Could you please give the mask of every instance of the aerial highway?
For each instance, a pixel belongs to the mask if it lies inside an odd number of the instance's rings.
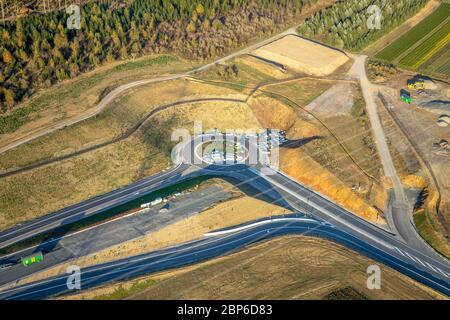
[[[200,135],[182,145],[178,151],[179,163],[170,170],[89,200],[6,231],[0,234],[2,246],[20,241],[60,225],[78,220],[156,190],[192,177],[204,174],[227,175],[249,184],[263,192],[272,193],[273,197],[281,199],[297,212],[304,214],[311,221],[297,220],[260,224],[220,236],[183,245],[176,247],[186,249],[189,253],[182,255],[175,254],[174,249],[160,250],[154,253],[110,263],[105,265],[86,268],[83,273],[88,281],[85,286],[96,285],[109,281],[196,262],[234,250],[254,241],[265,232],[271,236],[294,232],[304,232],[306,222],[308,231],[313,223],[322,231],[313,234],[320,236],[328,235],[334,240],[340,240],[345,244],[396,269],[427,285],[448,295],[450,282],[450,264],[448,260],[427,247],[418,247],[410,244],[390,230],[386,230],[368,222],[331,201],[322,195],[302,185],[274,168],[265,168],[265,174],[261,173],[261,166],[248,164],[248,157],[241,163],[205,163],[198,152],[192,152],[200,147],[204,141],[211,141],[211,135]],[[4,291],[0,296],[6,298],[40,298],[65,292],[61,285],[66,277],[56,277]],[[226,135],[214,135],[215,140],[231,138]],[[170,252],[178,258],[162,259]],[[217,238],[220,243],[219,247],[211,240]],[[352,243],[358,243],[358,247],[352,247]]]
[[[293,216],[267,219],[261,223],[250,223],[248,227],[241,226],[218,235],[209,235],[203,239],[149,253],[81,269],[81,275],[80,279],[81,289],[86,289],[109,282],[129,279],[141,275],[196,263],[219,256],[244,247],[256,242],[278,236],[290,234],[304,234],[321,237],[337,242],[395,268],[400,271],[445,294],[450,295],[450,282],[429,274],[422,270],[417,264],[410,260],[405,260],[400,257],[369,244],[325,222]],[[67,286],[67,282],[71,281],[68,273],[47,279],[5,290],[0,293],[0,299],[42,299],[72,292]]]

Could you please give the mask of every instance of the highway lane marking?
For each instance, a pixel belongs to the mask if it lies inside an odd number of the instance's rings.
[[[125,269],[113,270],[104,274],[91,276],[84,279],[92,280],[102,277],[116,273],[145,267],[158,262],[171,260],[177,258],[181,258],[192,255],[197,253],[193,252],[195,253],[190,253],[183,256],[175,257],[150,263],[143,266],[133,266]],[[392,260],[392,257],[386,252],[384,252],[386,255],[385,259],[389,261],[393,264],[407,270],[412,273],[419,277],[427,280],[437,286],[444,289],[445,291],[449,291],[445,286],[430,279],[411,269],[404,266]],[[57,285],[37,290],[30,292],[17,295],[9,298],[18,298],[51,289],[55,289],[61,287],[66,286],[65,282],[64,284]],[[43,284],[47,282],[61,280],[65,279],[67,276],[59,277],[49,280],[47,280],[41,283],[37,283],[28,285],[28,286],[34,286]],[[225,243],[211,248],[207,248],[201,251],[209,251],[225,245],[229,245],[229,243]],[[7,293],[21,289],[23,289],[26,287],[20,287],[16,288],[13,288],[0,293],[1,294]],[[102,269],[97,269],[92,269],[87,272],[94,272]],[[348,241],[360,247],[360,246],[352,240],[346,240]],[[373,251],[374,246],[371,250],[375,255],[379,256],[381,255]],[[254,234],[263,233],[267,230],[262,230]],[[243,238],[252,236],[253,234],[251,234]],[[239,240],[239,239],[231,241],[234,242]],[[137,260],[133,262],[138,262],[141,260]],[[289,228],[295,228],[293,227],[286,227]],[[116,267],[120,266],[119,263]],[[328,233],[330,232],[322,231]]]
[[[251,168],[249,169],[253,170],[264,179],[277,186],[281,189],[290,194],[296,198],[306,203],[316,209],[325,213],[332,219],[338,221],[347,226],[355,230],[358,230],[359,233],[390,249],[394,247],[380,239],[375,238],[371,235],[366,233],[361,229],[357,227],[349,225],[345,220],[341,219],[339,215],[336,216],[325,208],[322,208],[314,203],[290,190],[285,187],[267,176],[268,175],[262,176],[255,169]]]
[[[205,237],[209,237],[214,236],[226,234],[233,233],[252,228],[258,226],[266,224],[269,224],[275,221],[277,222],[282,221],[298,221],[315,223],[324,225],[320,222],[320,221],[312,219],[306,218],[279,218],[275,220],[266,220],[260,221],[247,225],[231,229],[224,230],[220,231],[215,231],[209,232],[204,234]]]
[[[80,204],[75,207],[58,213],[59,212],[45,216],[37,221],[30,224],[23,225],[18,229],[14,230],[0,234],[0,239],[14,233],[17,233],[24,230],[28,229],[33,226],[44,222],[50,219],[56,218],[62,215],[68,214],[74,211],[81,211],[74,214],[79,214],[83,213],[82,207],[95,205],[97,203],[102,202],[111,198],[115,198],[119,195],[126,193],[131,191],[126,188],[133,189],[144,185],[153,181],[174,173],[182,166],[178,165],[171,170],[158,175],[158,176],[143,180],[131,185],[112,191],[110,192],[117,192],[110,194],[108,193],[104,195],[106,197],[93,200],[93,202]],[[157,183],[164,183],[164,180]],[[154,187],[155,183],[149,186]],[[5,240],[1,242],[6,242],[9,240]],[[110,199],[107,203],[111,203]],[[56,223],[56,221],[52,223]]]
[[[392,233],[379,227],[369,223],[359,218],[351,212],[345,209],[338,206],[332,201],[318,192],[315,191],[297,182],[292,180],[289,176],[280,171],[274,171],[287,179],[289,183],[297,187],[302,188],[312,193],[316,197],[320,200],[330,203],[326,203],[327,206],[346,212],[348,212],[350,217],[356,221],[361,222],[365,225],[372,228],[373,227],[380,231],[385,232],[390,235],[394,235]],[[428,258],[439,264],[444,264],[441,262],[432,257],[426,256]],[[405,246],[405,243],[399,242],[397,239],[393,238],[390,240]],[[417,252],[421,254],[422,253],[413,248],[406,245],[410,250]],[[249,169],[256,174],[259,172],[252,168]],[[307,204],[311,205],[311,202],[308,198]],[[288,191],[282,188],[283,190]],[[397,250],[401,250],[397,248]],[[264,176],[266,178],[268,177]]]
[[[403,252],[403,251],[398,248],[398,247],[393,248],[396,249],[402,256],[406,256]]]
[[[191,247],[186,247],[180,248],[178,247],[165,249],[169,251],[162,253],[158,251],[152,253],[141,255],[122,259],[116,262],[108,262],[100,265],[88,266],[86,272],[95,272],[115,266],[115,267],[119,268],[130,263],[136,263],[153,258],[157,258],[160,256],[168,256],[181,252],[204,246],[215,242],[219,242],[232,237],[236,234],[231,234],[220,238],[211,237],[206,241],[200,241]],[[0,293],[1,294],[28,288],[37,285],[41,285],[49,282],[66,279],[68,275],[60,275],[53,278],[43,280],[33,283],[25,284],[15,288],[11,288]],[[182,258],[193,254],[191,252],[186,254],[174,257],[163,258],[160,260],[150,263],[149,265],[157,263],[161,261],[168,261],[177,258]],[[199,250],[198,253],[210,250],[239,241],[240,238],[224,244],[220,244],[210,248]],[[245,239],[250,237],[253,235],[250,234],[241,239]],[[276,220],[272,220],[272,222],[277,222]],[[137,267],[129,267],[133,269]],[[127,270],[127,268],[119,270]],[[263,232],[261,230],[257,233]]]

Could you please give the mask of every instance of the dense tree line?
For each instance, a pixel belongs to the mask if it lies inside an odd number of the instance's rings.
[[[254,36],[273,32],[282,25],[292,21],[298,16],[304,6],[317,2],[316,0],[204,0],[200,2],[188,0],[105,0],[85,2],[81,7],[81,29],[70,30],[65,26],[69,15],[64,11],[57,11],[36,15],[31,14],[21,18],[5,22],[0,25],[0,58],[2,62],[0,70],[0,107],[3,112],[12,108],[25,97],[30,95],[38,89],[75,76],[108,62],[149,53],[158,53],[164,51],[171,51],[186,57],[197,59],[208,59],[223,54],[226,49],[237,47]]]
[[[428,0],[341,0],[332,6],[322,10],[306,20],[299,28],[299,32],[307,37],[311,37],[328,44],[350,50],[358,51],[372,41],[393,28],[418,11]],[[376,6],[380,9],[381,17],[379,28],[369,28],[367,23],[368,19],[372,19],[376,13],[372,6]],[[370,20],[372,27],[376,21]]]

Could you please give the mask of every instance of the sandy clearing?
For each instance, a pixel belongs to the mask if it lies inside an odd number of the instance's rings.
[[[285,65],[288,69],[292,69],[295,71],[317,76],[323,76],[331,74],[339,67],[348,61],[349,59],[344,53],[294,35],[290,35],[273,42],[261,48],[254,51],[254,54],[263,58]]]
[[[321,95],[316,99],[305,107],[306,110],[314,112],[316,114],[322,115],[326,117],[341,115],[349,115],[351,111],[354,101],[355,89],[351,84],[347,83],[337,83],[330,88]]]

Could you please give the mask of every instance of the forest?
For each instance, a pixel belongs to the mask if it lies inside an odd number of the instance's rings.
[[[0,25],[0,58],[2,62],[0,69],[0,109],[2,113],[7,112],[38,90],[81,74],[109,62],[131,58],[153,53],[169,52],[191,59],[211,59],[243,44],[255,37],[273,33],[289,23],[293,23],[304,7],[316,3],[316,0],[206,0],[199,2],[187,0],[104,0],[87,2],[80,5],[80,29],[67,29],[67,20],[70,15],[64,10],[56,10],[38,14],[30,14],[20,17],[3,21]]]
[[[298,32],[306,37],[315,39],[330,45],[350,51],[358,51],[362,49],[370,43],[392,29],[417,12],[424,6],[427,0],[347,0],[343,1],[339,1],[332,6],[322,10],[306,20],[298,29]],[[379,25],[377,25],[374,18],[379,8]],[[369,20],[370,29],[367,22]]]

